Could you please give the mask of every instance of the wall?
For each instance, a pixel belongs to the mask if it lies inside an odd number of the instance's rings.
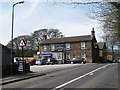
[[[81,59],[81,54],[84,53],[86,54],[86,61],[89,62],[97,62],[99,56],[97,55],[99,55],[98,46],[96,49],[93,44],[93,43],[97,41],[95,40],[91,41],[85,41],[85,49],[81,50],[81,46],[80,42],[78,42],[70,43],[70,50],[66,51],[65,42],[64,45],[64,49],[63,53],[64,51],[64,59],[67,59],[65,58],[66,56],[65,55],[68,54],[70,54],[70,58],[71,60],[75,57]],[[47,51],[45,52],[43,50],[43,48],[41,52],[43,53],[52,52],[51,51],[50,47],[51,49],[51,46],[50,45],[46,45],[47,47]],[[51,53],[56,53],[59,51],[55,51],[53,52]],[[59,44],[55,44],[53,45],[57,45]]]

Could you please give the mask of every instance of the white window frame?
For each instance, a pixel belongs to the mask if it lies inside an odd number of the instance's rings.
[[[81,42],[80,45],[81,43],[81,49],[85,49],[85,42]]]
[[[84,58],[85,59],[86,58],[86,54],[84,53],[81,54],[81,59]]]
[[[55,45],[53,44],[51,44],[51,51],[55,51]]]
[[[66,54],[66,59],[69,58],[70,60],[70,54]]]
[[[43,45],[43,51],[47,51],[47,45]]]
[[[70,50],[70,43],[66,43],[66,50]]]

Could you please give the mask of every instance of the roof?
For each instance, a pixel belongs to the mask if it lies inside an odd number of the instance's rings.
[[[52,39],[48,39],[41,42],[41,44],[50,44],[63,43],[69,43],[76,42],[87,41],[91,41],[91,35],[85,35],[83,36],[79,36],[69,37],[65,37]]]
[[[99,42],[97,43],[99,48],[99,49],[103,49],[105,44],[105,42]]]

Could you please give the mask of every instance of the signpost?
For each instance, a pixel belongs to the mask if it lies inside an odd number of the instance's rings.
[[[25,72],[25,63],[24,58],[23,47],[27,45],[26,44],[23,38],[22,41],[21,39],[19,45],[22,49],[22,60],[19,60],[18,63],[18,71],[21,73]]]
[[[24,39],[20,40],[19,46],[22,47],[26,46]]]
[[[24,61],[24,58],[23,47],[26,46],[24,39],[20,40],[19,46],[22,48],[22,58]]]

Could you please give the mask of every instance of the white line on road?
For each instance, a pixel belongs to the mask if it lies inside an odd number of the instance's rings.
[[[108,65],[105,65],[94,70],[83,75],[78,77],[79,78],[76,78],[65,83],[56,87],[53,89],[51,90],[55,90],[63,87],[75,81],[84,77],[88,75],[90,75],[99,70],[103,68],[105,68],[111,64],[106,64]]]
[[[91,76],[95,73],[90,73],[90,77]]]

